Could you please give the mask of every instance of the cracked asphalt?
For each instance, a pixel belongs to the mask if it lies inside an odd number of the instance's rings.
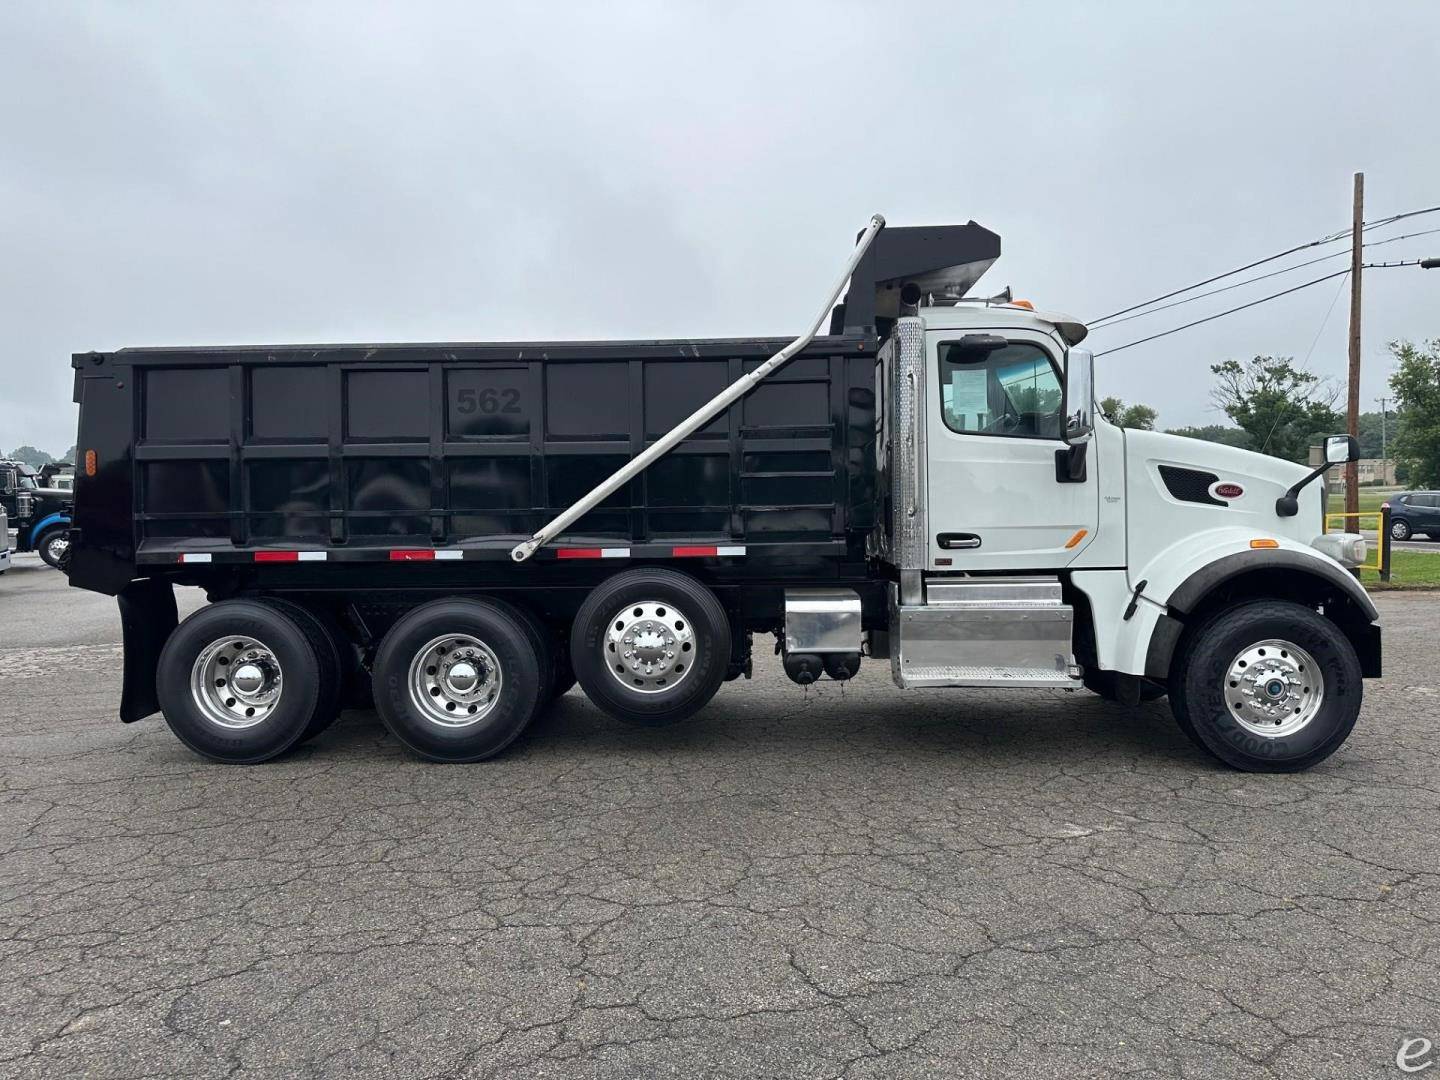
[[[1398,1077],[1395,1054],[1405,1036],[1440,1038],[1440,799],[1434,717],[1440,705],[1440,596],[1381,595],[1389,676],[1370,685],[1364,715],[1345,749],[1308,775],[1254,776],[1223,770],[1184,741],[1163,704],[1124,710],[1084,693],[896,692],[878,663],[847,687],[793,688],[758,643],[756,680],[730,685],[690,724],[659,731],[624,729],[571,691],[501,760],[464,768],[420,763],[395,746],[372,713],[353,713],[299,753],[252,769],[212,765],[189,755],[157,717],[129,727],[117,722],[119,626],[112,601],[72,590],[34,558],[22,557],[0,583],[0,1068],[4,1076],[766,1077]]]

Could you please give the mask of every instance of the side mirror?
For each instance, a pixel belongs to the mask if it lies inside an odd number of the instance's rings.
[[[1324,446],[1324,458],[1327,465],[1345,464],[1350,462],[1359,460],[1360,456],[1358,442],[1354,437],[1347,435],[1335,435],[1326,438]]]
[[[1295,516],[1298,512],[1298,495],[1303,488],[1335,466],[1359,460],[1360,456],[1358,441],[1350,435],[1327,436],[1323,445],[1323,462],[1308,475],[1290,487],[1275,503],[1276,516],[1283,517]]]
[[[1065,373],[1062,409],[1064,420],[1062,439],[1071,446],[1087,443],[1094,434],[1094,355],[1089,349],[1071,348],[1068,354]]]

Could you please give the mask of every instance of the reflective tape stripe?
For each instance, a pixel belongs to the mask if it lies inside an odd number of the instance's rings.
[[[299,552],[291,551],[256,551],[253,556],[254,562],[295,562],[299,560]]]
[[[179,555],[179,561],[182,563],[209,563],[213,560],[211,554],[205,553],[184,553]]]
[[[323,551],[301,551],[297,553],[298,557],[298,561],[304,562],[317,561],[327,561],[327,552]]]
[[[389,561],[429,561],[434,559],[437,553],[432,549],[412,549],[408,550],[390,550],[389,555]]]
[[[746,548],[742,545],[703,545],[699,546],[683,546],[672,548],[672,557],[705,557],[728,556],[740,556],[745,554]]]
[[[461,560],[464,553],[460,550],[436,550],[433,557],[438,560]]]
[[[734,545],[730,546],[717,546],[716,553],[719,556],[744,556],[746,553],[746,546],[742,545]]]
[[[556,558],[561,559],[629,558],[631,554],[630,548],[561,548],[556,550]]]

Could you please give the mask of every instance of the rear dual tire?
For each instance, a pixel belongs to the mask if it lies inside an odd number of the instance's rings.
[[[157,695],[165,720],[175,735],[194,752],[215,761],[234,764],[255,764],[283,754],[315,731],[314,725],[328,715],[332,720],[337,680],[331,677],[326,651],[291,610],[253,600],[229,600],[210,605],[187,618],[170,636],[162,650],[157,668]]]
[[[553,664],[540,625],[529,615],[509,605],[489,600],[451,599],[421,605],[400,619],[382,641],[374,663],[375,704],[382,720],[396,739],[419,756],[439,762],[472,762],[494,757],[509,746],[547,703],[554,677]]]

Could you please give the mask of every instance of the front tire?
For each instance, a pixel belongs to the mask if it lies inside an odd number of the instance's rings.
[[[187,618],[171,635],[162,649],[157,670],[157,694],[166,722],[181,741],[197,754],[228,764],[254,764],[280,755],[302,740],[320,702],[319,658],[307,635],[286,612],[254,600],[227,600],[206,607]]]
[[[1171,701],[1178,725],[1200,746],[1233,768],[1258,772],[1303,771],[1333,754],[1349,735],[1359,715],[1363,684],[1360,665],[1352,645],[1337,625],[1305,605],[1264,599],[1223,610],[1199,625],[1184,641],[1171,680]]]
[[[1413,536],[1413,531],[1408,521],[1401,519],[1396,519],[1391,521],[1390,531],[1392,539],[1400,541],[1408,541]]]
[[[685,720],[709,702],[724,679],[730,659],[731,639],[729,620],[714,593],[692,577],[669,569],[639,569],[617,574],[592,591],[578,611],[571,633],[570,658],[576,678],[591,701],[617,720],[641,726],[662,726]]]
[[[547,672],[522,615],[506,605],[467,599],[449,599],[423,604],[400,619],[382,641],[374,663],[375,706],[386,726],[401,743],[421,757],[440,762],[474,762],[498,755],[520,735],[544,702]]]
[[[60,569],[64,557],[69,545],[68,538],[68,526],[56,526],[48,529],[41,535],[36,547],[43,561],[52,568]]]

